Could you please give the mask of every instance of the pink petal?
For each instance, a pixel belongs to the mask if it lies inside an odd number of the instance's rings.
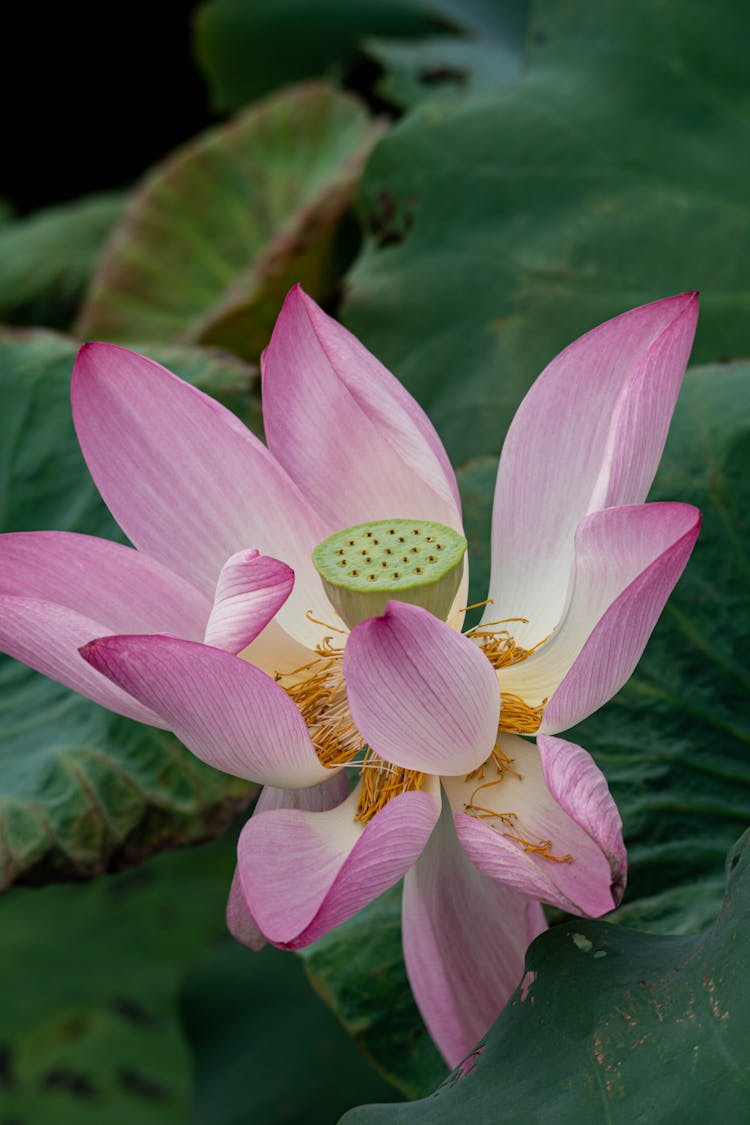
[[[507,435],[499,467],[493,515],[493,562],[489,596],[495,601],[485,614],[486,620],[522,616],[530,620],[529,628],[518,628],[518,639],[530,646],[552,631],[562,612],[568,587],[574,529],[586,514],[602,507],[643,502],[656,470],[693,339],[698,311],[697,294],[687,293],[634,309],[592,330],[564,350],[539,377],[523,401]]]
[[[166,636],[106,636],[83,647],[81,654],[85,660],[162,717],[163,723],[200,759],[225,772],[265,784],[296,788],[315,784],[331,775],[317,759],[301,714],[286,693],[263,672],[233,655],[211,647]]]
[[[310,558],[313,547],[332,530],[316,516],[296,486],[259,440],[229,411],[158,364],[124,348],[98,343],[82,347],[73,372],[72,397],[75,426],[89,469],[110,510],[134,544],[192,582],[208,597],[213,597],[220,571],[227,558],[251,546],[288,563],[296,573],[296,587],[281,615],[304,633],[320,634],[304,618],[311,608],[317,617],[331,612]]]
[[[236,868],[233,877],[227,902],[226,915],[227,928],[232,936],[239,942],[254,952],[260,951],[266,944],[266,940],[253,917],[245,897],[238,868]]]
[[[455,1067],[476,1045],[500,1013],[522,976],[525,951],[530,942],[547,927],[539,903],[516,893],[482,874],[469,860],[457,840],[451,817],[443,815],[420,858],[405,877],[403,903],[403,940],[406,965],[413,994],[430,1033],[450,1067]]]
[[[460,503],[455,478],[442,444],[426,415],[394,377],[356,338],[319,308],[297,285],[289,292],[263,359],[263,406],[268,448],[333,527],[342,528],[373,519],[398,517],[435,520],[461,529]]]
[[[0,650],[43,674],[117,713],[157,727],[163,727],[167,725],[152,711],[84,662],[79,655],[80,647],[107,629],[105,625],[65,606],[37,599],[0,595]]]
[[[252,815],[279,808],[305,809],[318,812],[333,808],[347,798],[348,787],[345,772],[341,771],[332,775],[326,782],[304,789],[279,789],[268,786],[263,787]],[[247,902],[241,880],[240,869],[236,867],[231,886],[227,906],[227,923],[230,933],[241,943],[257,953],[267,942],[254,919]]]
[[[344,671],[351,714],[359,731],[377,755],[401,767],[437,774],[461,774],[470,771],[487,758],[495,741],[499,715],[499,695],[496,675],[488,660],[474,643],[420,607],[391,601],[383,616],[369,619],[356,626],[348,639],[344,656]]]
[[[436,785],[433,791],[408,792],[395,797],[364,826],[354,819],[360,789],[355,790],[345,802],[327,813],[286,809],[264,812],[252,818],[244,828],[238,846],[238,862],[247,903],[264,934],[275,944],[290,948],[302,948],[348,918],[395,883],[402,877],[420,854],[439,815],[440,804]]]
[[[566,615],[550,641],[528,660],[500,672],[501,691],[510,691],[533,703],[549,698],[540,729],[544,733],[557,733],[584,719],[614,695],[632,674],[661,612],[689,558],[700,528],[700,513],[689,505],[662,503],[608,509],[584,519],[577,532],[573,591]]]
[[[288,598],[294,584],[294,573],[286,564],[268,556],[263,556],[255,548],[234,554],[223,566],[218,580],[214,602],[205,632],[204,643],[235,654],[247,647],[267,625]]]
[[[457,835],[469,857],[481,872],[517,892],[542,900],[573,913],[597,917],[613,909],[621,899],[625,874],[620,822],[604,778],[589,755],[577,745],[541,737],[538,748],[515,735],[500,738],[500,747],[510,760],[510,766],[501,775],[490,761],[483,779],[443,779],[454,812]]]
[[[47,531],[0,534],[0,593],[54,602],[102,623],[92,636],[110,632],[165,632],[191,639],[200,639],[210,610],[209,601],[182,578],[143,553],[114,542],[75,533]]]

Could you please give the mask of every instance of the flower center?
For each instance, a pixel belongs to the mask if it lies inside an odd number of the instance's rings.
[[[351,628],[368,618],[382,614],[391,599],[421,606],[442,620],[448,617],[463,574],[463,562],[467,544],[464,537],[444,525],[429,521],[395,519],[374,521],[338,531],[313,549],[313,562],[321,577],[328,598],[346,624]]]
[[[489,622],[468,631],[465,635],[476,640],[487,658],[496,670],[509,667],[523,662],[541,647],[549,638],[545,637],[528,650],[517,644],[508,628],[494,628],[518,622],[529,623],[527,618],[508,618],[499,621]],[[535,706],[529,704],[522,697],[504,690],[501,695],[501,711],[499,729],[514,733],[532,735],[539,729],[547,699]]]

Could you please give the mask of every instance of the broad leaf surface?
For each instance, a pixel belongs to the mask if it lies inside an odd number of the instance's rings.
[[[360,84],[369,78],[368,68],[362,66],[365,55],[385,70],[375,84],[378,94],[396,106],[407,106],[436,93],[453,97],[502,87],[519,74],[527,0],[511,0],[499,6],[494,0],[343,0],[318,0],[313,6],[303,0],[257,0],[251,5],[239,0],[211,0],[200,7],[195,20],[195,50],[218,109],[234,109],[286,83],[323,75]]]
[[[255,361],[266,343],[284,297],[291,284],[300,281],[316,300],[330,299],[358,243],[349,209],[365,157],[382,129],[354,99],[318,83],[286,91],[193,140],[150,172],[135,194],[103,253],[77,327],[80,336],[127,343],[148,340],[219,345]]]
[[[155,857],[136,869],[88,883],[30,889],[19,886],[0,898],[0,1119],[6,1125],[135,1125],[184,1125],[193,1081],[190,1054],[181,1032],[177,1002],[182,977],[206,946],[224,935],[224,902],[234,863],[233,840],[228,839]]]
[[[311,989],[301,964],[292,954],[267,947],[257,954],[226,940],[204,955],[186,980],[181,996],[182,1021],[194,1056],[195,1078],[190,1125],[286,1125],[331,1125],[346,1110],[368,1099],[395,1100],[395,1093],[368,1066],[336,1019]]]
[[[195,841],[221,831],[249,796],[249,785],[204,766],[168,734],[122,719],[3,656],[0,670],[0,888],[16,880],[39,882],[92,875],[137,861],[155,850]],[[63,337],[44,332],[0,332],[0,529],[7,531],[42,529],[73,530],[114,538],[120,535],[89,477],[74,435],[69,402],[70,374],[77,344]],[[235,359],[231,361],[197,350],[154,354],[185,377],[218,394],[242,416],[254,416],[254,372]]]
[[[687,374],[652,497],[696,503],[703,512],[703,530],[686,572],[671,599],[632,680],[613,701],[570,735],[593,753],[607,776],[623,817],[630,871],[625,903],[613,917],[622,924],[671,933],[695,933],[711,922],[722,900],[724,855],[739,831],[750,822],[750,701],[746,639],[750,626],[746,573],[750,542],[750,362],[694,368]],[[398,1087],[410,1095],[427,1092],[425,1065],[429,1042],[415,1009],[403,997],[404,974],[398,924],[400,897],[396,890],[305,952],[308,968],[318,988]],[[472,601],[485,598],[489,576],[489,533],[497,460],[486,456],[459,471],[469,549]]]
[[[361,1107],[342,1118],[346,1125],[373,1125],[400,1121],[456,1125],[521,1125],[531,1121],[628,1125],[634,1121],[699,1123],[744,1120],[750,1103],[750,1071],[746,1046],[750,1032],[750,994],[746,935],[750,917],[750,845],[746,833],[731,854],[727,893],[721,911],[712,928],[696,937],[653,935],[597,922],[574,920],[553,928],[529,947],[524,981],[482,1043],[431,1097],[410,1105]]]
[[[364,174],[362,206],[373,237],[347,282],[344,320],[426,406],[456,464],[481,454],[497,453],[517,403],[540,370],[576,336],[611,316],[653,298],[698,287],[703,293],[703,310],[694,356],[697,363],[745,353],[747,346],[750,138],[745,44],[750,33],[750,8],[736,0],[719,6],[673,0],[562,4],[540,0],[532,8],[524,75],[507,93],[450,102],[435,98],[407,116],[377,147]]]
[[[17,325],[42,325],[55,328],[67,328],[74,319],[104,243],[123,211],[124,197],[117,192],[86,197],[68,204],[43,209],[29,216],[4,223],[0,232],[0,320]]]

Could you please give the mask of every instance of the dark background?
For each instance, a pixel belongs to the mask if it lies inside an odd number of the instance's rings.
[[[93,192],[130,184],[174,146],[186,140],[213,120],[205,89],[191,59],[190,20],[197,3],[132,0],[125,6],[56,5],[12,4],[3,9],[4,66],[2,80],[7,108],[1,195],[9,202],[17,214]]]

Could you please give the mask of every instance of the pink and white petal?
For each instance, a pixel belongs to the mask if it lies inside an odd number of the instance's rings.
[[[0,595],[0,651],[116,713],[156,727],[167,726],[154,712],[81,660],[78,650],[93,638],[106,632],[107,626],[65,606],[37,599]]]
[[[533,744],[513,735],[502,735],[499,746],[511,762],[501,775],[490,761],[484,780],[442,779],[454,812],[457,835],[467,854],[480,871],[519,893],[548,902],[572,913],[598,917],[613,909],[620,901],[624,880],[624,854],[617,815],[602,793],[607,783],[589,755],[579,746],[570,751],[575,760],[567,769],[559,756],[562,748],[546,743],[542,754]]]
[[[249,549],[237,553],[229,558],[222,568],[217,585],[214,601],[203,639],[206,644],[237,654],[249,645],[276,614],[288,598],[294,585],[294,572],[284,563],[272,557],[261,555],[257,549]]]
[[[304,789],[280,789],[265,785],[256,803],[253,815],[282,808],[303,809],[315,812],[321,812],[333,808],[345,800],[348,794],[348,786],[345,771],[334,773],[326,782]],[[230,932],[240,943],[257,953],[267,942],[252,914],[246,900],[239,870],[236,866],[231,886],[227,906],[227,925]]]
[[[540,729],[545,733],[557,733],[595,711],[622,686],[634,669],[668,597],[686,565],[700,528],[700,512],[691,506],[677,503],[657,503],[606,509],[586,517],[576,531],[572,590],[566,613],[550,640],[526,661],[499,671],[501,692],[515,693],[531,704],[549,700]]]
[[[424,851],[405,877],[403,899],[403,943],[406,966],[414,997],[430,1033],[450,1067],[455,1067],[474,1047],[495,1021],[522,977],[525,953],[529,943],[547,927],[539,903],[515,892],[481,873],[469,860],[457,839],[451,815],[445,810]]]
[[[461,529],[461,509],[455,477],[442,444],[427,416],[397,380],[352,334],[325,313],[296,285],[288,294],[262,362],[264,424],[270,450],[330,524],[338,529],[374,519],[396,517],[433,520]]]
[[[499,692],[495,671],[477,645],[419,606],[391,601],[382,616],[369,619],[354,627],[346,644],[343,665],[350,710],[357,727],[376,755],[405,768],[436,774],[465,774],[480,765],[489,755],[494,744],[499,716]]]
[[[302,715],[282,688],[263,672],[230,653],[201,644],[161,635],[137,636],[106,636],[85,646],[81,651],[83,659],[159,715],[164,723],[197,757],[222,771],[260,783],[293,788],[317,784],[331,775],[317,758]]]
[[[660,458],[673,408],[688,358],[698,314],[697,293],[687,293],[639,307],[600,325],[570,345],[547,366],[525,397],[507,434],[499,466],[493,511],[491,597],[494,603],[485,614],[485,620],[524,616],[531,624],[517,629],[517,640],[529,646],[548,634],[559,620],[567,595],[575,528],[585,515],[606,505],[643,502]]]
[[[344,921],[401,879],[423,849],[440,813],[440,798],[436,779],[430,779],[423,790],[404,793],[390,800],[365,826],[355,820],[359,786],[344,803],[329,812],[310,812],[292,809],[279,809],[254,816],[243,829],[238,846],[238,863],[247,904],[265,936],[277,946],[296,949],[310,943]]]
[[[297,486],[260,441],[228,410],[160,365],[136,353],[114,345],[95,343],[83,346],[74,366],[72,389],[73,416],[80,444],[92,475],[108,507],[134,544],[195,584],[207,596],[212,598],[225,559],[250,546],[287,562],[296,572],[296,588],[282,612],[304,632],[310,631],[304,615],[308,609],[324,615],[328,604],[311,561],[311,549],[332,530],[315,514]]]
[[[98,632],[167,632],[190,639],[201,639],[211,604],[195,587],[144,553],[115,542],[71,532],[41,531],[0,534],[0,594],[44,600],[56,603],[103,623]]]

